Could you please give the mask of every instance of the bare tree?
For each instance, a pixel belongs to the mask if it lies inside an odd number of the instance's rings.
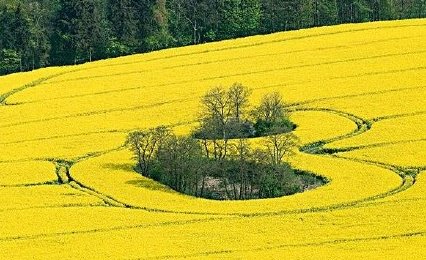
[[[256,115],[259,119],[269,123],[274,123],[286,116],[285,115],[284,104],[283,99],[280,93],[278,92],[272,92],[274,93],[269,93],[263,96],[261,102],[260,106],[258,107],[256,111]]]
[[[158,150],[161,146],[164,141],[170,135],[171,131],[167,127],[163,126],[158,126],[160,127],[152,128],[146,131],[139,130],[133,132],[129,134],[126,141],[126,145],[132,150],[138,163],[138,165],[141,171],[142,175],[149,177],[151,173],[153,162],[153,158]]]
[[[248,194],[250,189],[252,191],[249,175],[250,171],[248,167],[250,163],[249,161],[252,160],[252,154],[247,138],[239,138],[235,146],[235,152],[236,168],[236,172],[235,174],[239,183],[239,197],[235,191],[235,183],[234,188],[235,199],[244,199],[248,198],[249,194]]]
[[[202,124],[202,128],[204,128],[208,138],[213,141],[214,151],[215,158],[220,159],[225,159],[227,152],[227,146],[229,137],[228,134],[228,124],[232,110],[230,105],[230,101],[229,96],[226,90],[222,87],[216,87],[209,90],[203,98],[202,103],[203,107]]]
[[[237,122],[239,122],[243,114],[245,109],[249,106],[249,97],[251,94],[251,90],[240,83],[234,83],[229,90],[228,93],[229,102],[232,110],[233,116]]]
[[[269,136],[265,138],[265,146],[267,150],[270,157],[270,160],[273,165],[281,165],[283,162],[283,158],[292,154],[295,147],[299,141],[296,135],[292,133],[288,133],[286,134],[274,134]]]

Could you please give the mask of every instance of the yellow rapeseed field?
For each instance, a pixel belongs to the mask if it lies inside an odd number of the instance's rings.
[[[0,77],[0,259],[115,259],[119,260],[162,259],[426,259],[426,251],[426,73],[426,19],[333,26],[259,36],[154,52],[66,67],[50,68]],[[179,134],[187,134],[194,125],[201,97],[211,86],[227,86],[237,81],[254,90],[249,103],[256,106],[264,93],[279,91],[284,97],[291,120],[298,126],[294,132],[300,139],[300,149],[288,159],[294,168],[309,171],[326,178],[329,182],[322,187],[282,198],[244,201],[214,201],[182,195],[135,172],[131,152],[122,147],[127,134],[136,129],[167,125]]]

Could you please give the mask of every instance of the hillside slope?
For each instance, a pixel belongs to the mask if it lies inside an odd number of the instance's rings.
[[[426,127],[424,123],[426,115],[426,19],[327,27],[261,36],[168,50],[66,67],[52,68],[0,77],[0,259],[282,259],[426,259],[426,173]],[[265,92],[280,91],[289,105],[291,120],[299,126],[295,132],[301,140],[301,151],[290,159],[293,166],[327,177],[331,182],[318,189],[282,198],[246,201],[210,201],[181,195],[134,172],[131,153],[123,148],[125,137],[131,130],[167,124],[178,133],[187,133],[194,123],[200,97],[212,86],[220,85],[227,86],[237,81],[253,89],[251,104],[256,104]]]

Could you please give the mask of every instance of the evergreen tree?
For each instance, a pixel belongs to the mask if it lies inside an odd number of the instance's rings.
[[[169,25],[168,19],[169,19],[168,11],[166,7],[166,0],[156,0],[151,8],[151,12],[149,15],[151,18],[147,27],[146,36],[144,40],[145,49],[150,50],[155,50],[165,48],[171,44],[172,40],[168,27]]]
[[[15,23],[15,15],[14,10],[10,7],[3,5],[0,10],[0,66],[0,74],[5,74],[15,72],[20,70],[21,59],[20,55],[16,49],[16,34],[14,29]]]
[[[132,0],[109,0],[107,6],[107,16],[111,33],[109,54],[112,56],[116,56],[133,53],[138,49],[139,42],[137,38],[137,34],[138,22],[136,10]]]
[[[399,9],[395,7],[400,5],[392,6],[390,0],[338,0],[339,19],[339,23],[354,23],[372,21],[384,20],[388,20],[398,16],[395,12]]]
[[[336,0],[313,0],[312,5],[313,16],[314,26],[332,25],[337,23],[338,16],[337,5]]]
[[[52,40],[53,44],[53,56],[57,59],[52,61],[55,64],[62,64],[79,63],[85,61],[91,61],[93,57],[100,58],[104,57],[106,50],[106,33],[103,29],[104,22],[99,8],[93,0],[60,0],[60,7],[56,15],[55,24],[56,30]]]
[[[50,46],[50,41],[49,37],[51,29],[49,25],[51,18],[49,12],[49,1],[35,1],[28,4],[28,11],[30,19],[30,36],[31,58],[31,69],[33,69],[47,66],[48,65]]]
[[[0,10],[0,36],[1,34],[0,41],[0,49],[10,49],[14,48],[14,44],[13,26],[13,22],[14,18],[12,13],[7,6],[2,6]]]
[[[392,10],[391,5],[391,1],[389,0],[375,0],[371,1],[367,1],[369,2],[369,6],[371,10],[371,21],[389,20],[393,18]]]
[[[19,57],[20,67],[20,71],[28,70],[28,64],[27,60],[30,54],[30,37],[29,24],[23,12],[21,4],[18,4],[14,13],[14,17],[13,19],[12,26],[14,34],[14,46],[17,52]]]

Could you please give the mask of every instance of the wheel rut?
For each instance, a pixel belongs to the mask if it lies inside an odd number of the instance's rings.
[[[395,195],[410,188],[415,182],[417,173],[421,171],[421,168],[409,169],[377,162],[361,160],[339,156],[333,151],[323,148],[326,144],[341,140],[365,133],[369,131],[374,123],[374,121],[367,120],[353,114],[327,108],[312,108],[294,107],[288,110],[291,112],[316,111],[330,113],[344,117],[352,121],[356,125],[356,129],[350,133],[328,139],[306,144],[300,147],[299,150],[304,153],[320,156],[328,156],[337,158],[365,163],[383,168],[391,171],[398,175],[401,179],[401,184],[393,189],[386,192],[357,200],[325,206],[300,209],[260,213],[226,213],[177,211],[143,207],[127,204],[87,186],[73,178],[70,173],[70,169],[74,164],[84,160],[100,156],[111,152],[120,150],[125,148],[121,147],[107,151],[89,154],[71,161],[67,161],[55,160],[54,162],[57,167],[58,181],[68,185],[78,190],[99,198],[104,202],[106,206],[111,206],[131,209],[144,210],[149,212],[172,213],[198,215],[249,217],[259,217],[285,215],[332,211],[363,206],[374,201]]]
[[[224,214],[193,212],[182,212],[140,207],[127,204],[100,192],[74,179],[70,174],[70,170],[73,165],[83,160],[95,157],[117,150],[124,149],[121,147],[108,151],[89,154],[72,161],[57,159],[51,159],[50,161],[55,164],[59,184],[68,185],[73,188],[102,200],[105,206],[109,206],[133,209],[145,210],[151,212],[175,213],[204,215],[253,217],[260,216],[296,214],[315,212],[320,212],[355,207],[363,203],[372,201],[394,195],[407,189],[414,185],[418,173],[426,168],[404,168],[371,161],[353,159],[337,155],[340,150],[332,150],[323,147],[327,144],[362,134],[370,130],[373,124],[383,119],[367,120],[353,114],[328,108],[307,108],[300,106],[304,104],[293,104],[288,108],[289,112],[318,111],[334,114],[351,120],[357,127],[353,132],[340,136],[307,144],[300,147],[299,151],[305,153],[320,156],[331,156],[347,160],[356,161],[373,165],[389,170],[400,176],[402,182],[400,186],[385,193],[354,201],[322,207],[316,207],[303,209],[253,214],[244,214],[236,213]],[[8,105],[6,101],[11,96],[26,89],[35,87],[59,76],[71,73],[81,69],[76,69],[59,73],[43,78],[39,79],[0,95],[0,105]]]
[[[359,162],[380,167],[391,171],[401,177],[402,183],[399,187],[386,193],[371,197],[362,201],[370,201],[375,199],[379,199],[394,195],[407,189],[415,184],[417,175],[422,171],[426,169],[426,167],[403,167],[374,161],[358,159],[337,155],[337,153],[344,151],[349,151],[353,149],[361,149],[361,147],[337,149],[332,149],[324,148],[325,145],[333,142],[342,140],[366,133],[371,129],[376,120],[367,120],[353,114],[328,108],[295,108],[291,111],[319,111],[331,113],[347,118],[356,124],[357,128],[351,133],[344,135],[303,145],[299,149],[300,152],[321,156],[330,156],[342,159]]]

